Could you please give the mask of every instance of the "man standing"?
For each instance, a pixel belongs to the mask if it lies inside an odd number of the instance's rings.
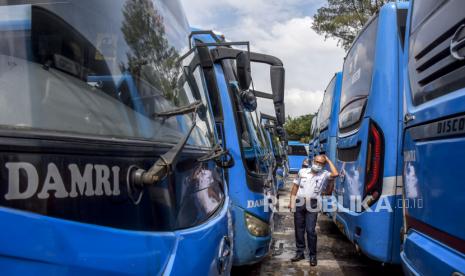
[[[316,252],[317,238],[315,229],[318,213],[318,201],[321,197],[322,191],[326,191],[326,194],[332,194],[333,180],[339,175],[337,170],[333,163],[324,155],[319,155],[314,157],[311,168],[304,167],[299,170],[297,179],[294,180],[294,184],[291,191],[291,199],[289,205],[290,210],[295,210],[294,215],[295,235],[297,251],[295,256],[290,260],[294,262],[305,259],[304,253],[305,249],[305,231],[307,234],[307,241],[311,266],[317,266]],[[331,173],[323,169],[328,163]],[[298,204],[296,205],[296,199]]]

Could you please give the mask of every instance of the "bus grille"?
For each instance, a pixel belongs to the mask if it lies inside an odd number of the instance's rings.
[[[415,104],[419,104],[456,90],[465,87],[465,59],[460,60],[452,56],[450,46],[454,37],[458,40],[465,38],[465,20],[462,13],[458,19],[455,12],[450,13],[450,9],[456,9],[464,6],[462,1],[451,1],[434,14],[415,31],[412,37],[410,48],[409,67],[410,79],[413,91]],[[465,56],[465,45],[456,49],[460,56]],[[449,20],[444,20],[443,14],[449,14]]]

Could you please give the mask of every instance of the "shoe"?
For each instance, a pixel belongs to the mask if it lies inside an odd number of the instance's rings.
[[[291,260],[291,262],[295,262],[305,259],[305,256],[302,254],[296,254]]]
[[[317,265],[317,261],[316,257],[310,257],[310,265],[312,266],[316,266]]]

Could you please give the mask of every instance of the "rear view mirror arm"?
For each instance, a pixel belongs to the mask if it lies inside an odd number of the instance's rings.
[[[271,99],[273,100],[274,98],[272,94],[267,93],[256,90],[252,90],[252,92],[256,95],[254,96],[267,99]]]

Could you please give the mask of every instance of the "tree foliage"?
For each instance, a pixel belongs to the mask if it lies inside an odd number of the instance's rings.
[[[347,51],[359,32],[372,15],[379,11],[379,9],[390,0],[327,0],[327,4],[316,11],[318,12],[314,15],[314,19],[312,27],[318,34],[323,35],[327,38],[336,38],[340,46],[341,46]]]
[[[288,117],[284,126],[288,136],[288,140],[297,140],[306,143],[308,143],[311,138],[310,130],[311,122],[315,114],[308,114],[304,115],[294,118]]]
[[[125,5],[123,11],[124,20],[121,29],[125,40],[132,52],[127,53],[128,66],[121,65],[123,71],[129,71],[133,76],[142,77],[141,75],[147,75],[143,78],[155,87],[160,87],[167,99],[175,101],[175,96],[178,78],[180,73],[180,67],[178,63],[179,55],[174,47],[170,46],[167,38],[162,16],[159,13],[151,0],[128,0]]]

